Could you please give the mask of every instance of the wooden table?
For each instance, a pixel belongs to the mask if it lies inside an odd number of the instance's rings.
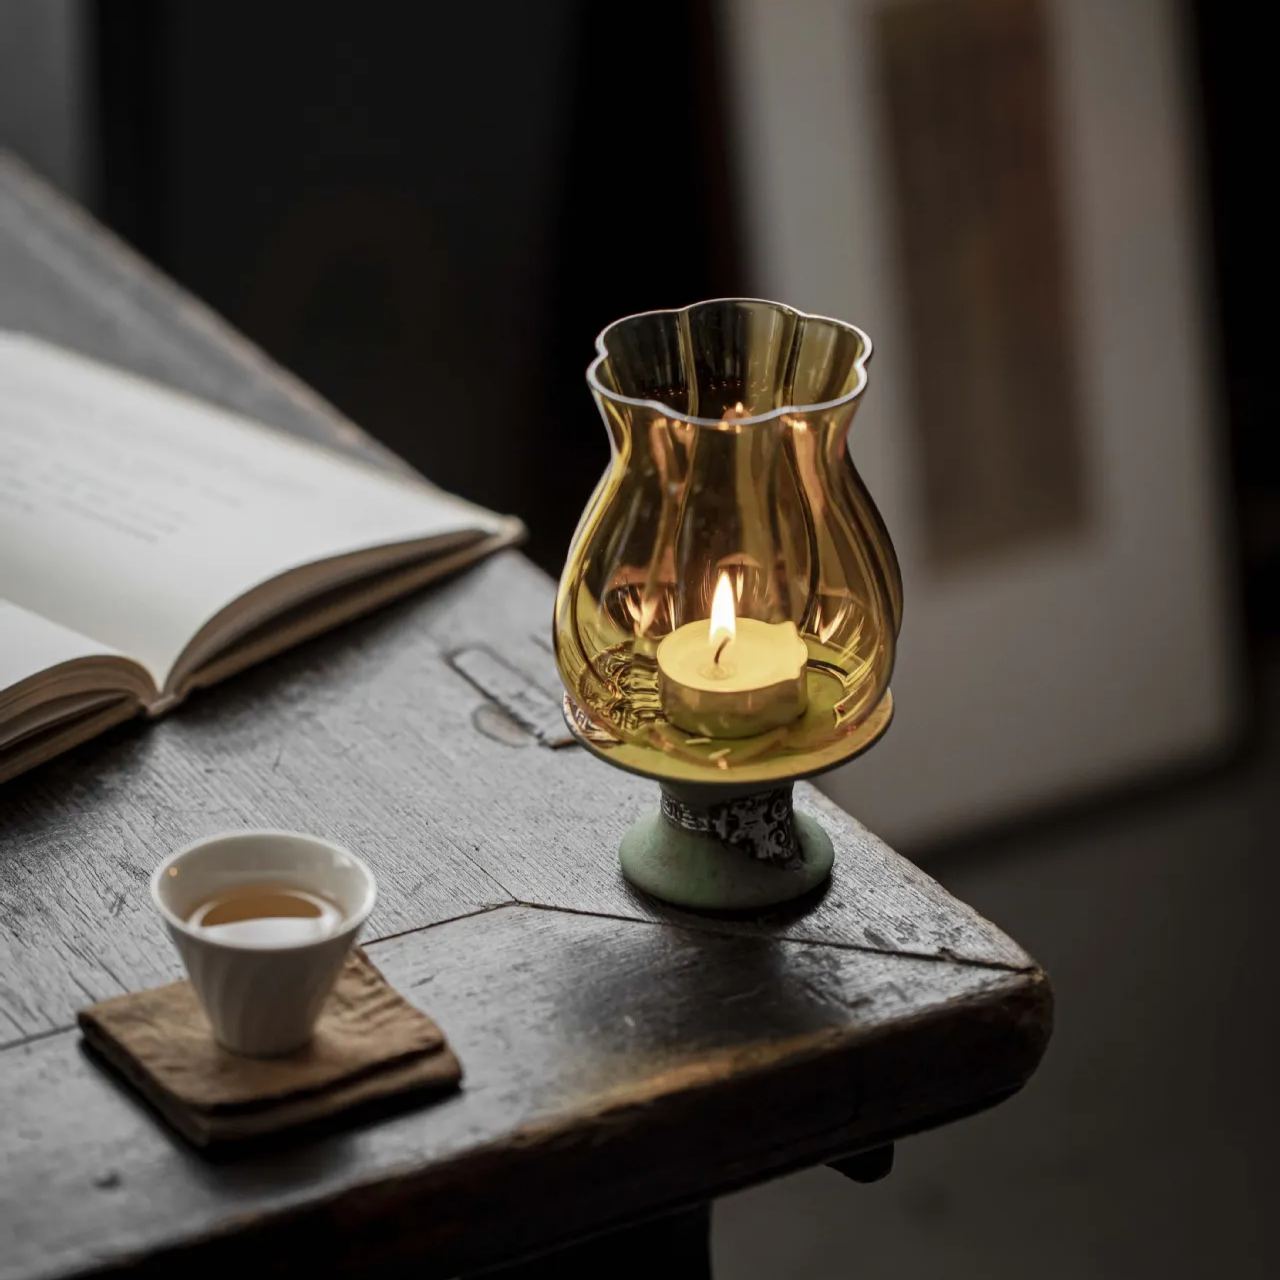
[[[990,1105],[1018,1089],[1034,1069],[1047,1040],[1051,1002],[1046,977],[1017,945],[807,786],[797,802],[822,816],[838,847],[832,887],[808,911],[747,920],[709,919],[667,910],[633,893],[619,876],[615,851],[623,829],[657,800],[655,787],[606,768],[566,742],[548,641],[553,584],[517,554],[510,554],[200,695],[167,720],[123,728],[0,790],[0,1273],[23,1280],[104,1270],[179,1275],[194,1262],[272,1274],[312,1259],[363,1277],[401,1269],[426,1278],[497,1264],[701,1204],[729,1189],[868,1149]],[[72,1020],[84,1003],[174,978],[179,965],[147,902],[146,877],[165,852],[206,832],[249,825],[305,828],[349,844],[374,866],[382,891],[368,950],[393,982],[441,1023],[466,1067],[465,1090],[443,1103],[267,1152],[212,1162],[193,1153],[83,1054]],[[378,454],[378,446],[15,163],[0,159],[0,324],[24,328],[337,447]]]

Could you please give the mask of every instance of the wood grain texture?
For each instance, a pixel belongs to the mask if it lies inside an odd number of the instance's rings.
[[[84,1056],[68,1032],[5,1053],[0,1113],[21,1118],[0,1154],[0,1185],[10,1239],[0,1253],[0,1276],[54,1276],[80,1266],[108,1241],[113,1255],[148,1260],[144,1273],[173,1274],[198,1246],[209,1264],[297,1266],[299,1241],[336,1268],[367,1276],[403,1257],[422,1258],[422,1276],[451,1275],[919,1128],[1001,1096],[1032,1068],[1043,1044],[1043,982],[1007,971],[591,917],[513,906],[372,945],[369,953],[391,982],[436,1018],[467,1069],[464,1091],[432,1107],[245,1161],[211,1164],[188,1151]]]
[[[576,747],[560,747],[552,712],[559,686],[548,645],[553,585],[515,553],[503,553],[472,571],[198,694],[167,720],[128,724],[0,789],[0,1162],[0,1276],[55,1276],[102,1269],[163,1271],[177,1260],[244,1264],[254,1246],[309,1247],[326,1262],[439,1274],[508,1260],[799,1166],[854,1152],[986,1105],[1020,1086],[1034,1068],[1049,1029],[1049,987],[1022,949],[808,787],[797,788],[798,805],[818,813],[836,841],[838,869],[826,894],[801,909],[748,919],[694,918],[640,898],[619,877],[615,848],[627,824],[656,803],[656,786],[609,769]],[[468,1072],[464,1092],[437,1107],[241,1162],[211,1164],[188,1152],[81,1054],[71,1022],[83,1004],[177,977],[179,964],[145,900],[148,873],[172,847],[213,831],[253,825],[303,828],[350,845],[371,863],[381,887],[369,950],[391,980],[442,1024]],[[339,447],[379,453],[326,406],[18,168],[0,159],[0,319]]]
[[[146,899],[145,878],[167,852],[204,834],[248,825],[304,829],[348,845],[371,863],[382,889],[370,936],[401,932],[503,902],[515,901],[640,920],[673,920],[693,927],[776,935],[898,954],[960,959],[1017,969],[1031,964],[1018,947],[808,787],[798,788],[798,804],[821,815],[837,843],[837,866],[829,891],[807,910],[743,920],[709,920],[662,907],[632,890],[618,873],[617,846],[625,827],[656,803],[656,786],[607,769],[581,749],[549,750],[529,730],[495,732],[483,715],[491,700],[445,661],[438,628],[466,633],[473,617],[489,629],[533,577],[539,609],[509,613],[531,629],[549,606],[550,585],[514,554],[490,562],[450,586],[343,629],[193,699],[179,713],[151,725],[136,721],[8,786],[0,826],[5,872],[0,896],[0,1016],[6,1041],[68,1025],[80,1005],[177,976],[177,962]],[[506,660],[507,666],[538,654],[532,643]]]

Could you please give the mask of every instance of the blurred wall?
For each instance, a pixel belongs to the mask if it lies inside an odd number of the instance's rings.
[[[83,200],[88,190],[92,159],[85,117],[89,86],[85,71],[85,9],[77,0],[5,0],[0,6],[0,144],[15,151],[46,177],[74,197]]]
[[[1213,754],[1233,741],[1241,721],[1235,668],[1236,603],[1223,538],[1225,431],[1206,353],[1214,347],[1198,189],[1197,104],[1179,5],[1174,0],[745,0],[720,6],[736,69],[737,136],[752,180],[745,192],[748,244],[765,293],[809,310],[851,318],[869,331],[877,347],[870,387],[850,437],[852,453],[875,495],[899,550],[905,580],[905,617],[895,678],[896,717],[887,737],[824,784],[842,806],[907,848],[938,841]],[[941,547],[929,492],[929,449],[952,455],[944,472],[956,486],[972,486],[971,520],[987,525],[997,474],[1018,441],[984,436],[986,422],[1003,413],[1006,434],[1061,430],[1060,396],[1065,377],[1085,499],[1068,519],[1008,523],[1004,538],[964,540],[955,534],[969,490],[956,493]],[[1041,370],[1029,393],[1006,396],[1000,381],[1023,376],[1003,355],[1045,311],[1065,306],[1064,368]],[[1061,450],[1029,451],[1011,496],[1032,510],[1059,503]],[[1019,237],[1021,206],[1039,206],[1026,179],[1053,182],[1061,246]],[[898,147],[917,148],[925,189],[905,183]],[[1026,115],[1043,111],[1048,156],[1032,155]],[[996,103],[989,130],[972,137],[953,118],[968,111],[976,118]],[[1060,252],[1066,275],[1051,293],[1041,258]],[[1028,20],[1039,25],[1047,57],[1030,68]],[[977,373],[955,368],[952,347],[985,362]],[[954,334],[928,323],[930,307],[955,316]],[[935,271],[921,283],[907,255],[928,255]],[[894,128],[903,96],[912,110],[912,130]],[[964,328],[985,328],[999,336],[985,345]],[[1030,252],[1010,281],[1005,259]],[[918,395],[920,379],[939,379],[933,396]],[[915,241],[903,238],[904,223],[917,227]]]

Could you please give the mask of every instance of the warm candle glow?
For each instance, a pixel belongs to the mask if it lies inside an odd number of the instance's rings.
[[[734,592],[727,572],[722,571],[719,577],[712,601],[710,620],[709,638],[712,645],[717,651],[715,660],[719,662],[720,648],[721,644],[730,642],[736,637],[736,614]]]
[[[656,652],[661,703],[670,722],[688,733],[708,739],[749,737],[797,720],[807,708],[807,648],[793,622],[770,623],[749,617],[737,619],[736,596],[729,572],[721,571],[713,594],[710,618],[689,622],[662,639]]]
[[[885,526],[849,456],[848,434],[867,382],[871,342],[857,327],[760,300],[716,299],[682,311],[655,311],[624,318],[602,332],[587,379],[611,440],[608,468],[577,528],[557,595],[554,651],[576,737],[601,757],[645,776],[676,784],[761,785],[825,770],[870,745],[887,726],[892,705],[888,690],[901,614],[901,576]]]

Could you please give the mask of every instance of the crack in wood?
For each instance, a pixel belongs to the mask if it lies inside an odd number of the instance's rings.
[[[459,921],[490,913],[520,904],[513,898],[504,902],[485,904],[473,910],[463,912],[441,919],[361,941],[360,945],[365,948],[377,946],[397,939]]]
[[[513,899],[505,902],[485,904],[475,909],[413,927],[361,941],[360,945],[365,948],[375,947],[412,934],[425,932],[434,928],[521,904]],[[0,1054],[76,1029],[76,1023],[72,1022],[50,1027],[0,1043]],[[78,979],[74,979],[92,1003],[97,1003],[97,999]],[[122,993],[128,989],[121,985]]]
[[[14,1039],[0,1043],[0,1054],[25,1047],[35,1043],[74,1029],[75,1023],[62,1024],[26,1034]]]
[[[945,947],[936,952],[918,951],[888,946],[880,947],[828,939],[820,939],[773,932],[760,928],[754,929],[745,921],[736,929],[733,921],[681,919],[662,919],[554,905],[516,899],[511,905],[527,907],[531,909],[677,929],[694,933],[709,933],[725,937],[756,937],[811,947],[954,965],[961,967],[986,969],[1016,974],[1031,974],[1043,972],[1037,964],[1017,965],[1001,961],[961,956]]]
[[[919,960],[1014,973],[1042,973],[1038,965],[1021,966],[958,956],[948,950],[940,954],[754,931],[749,928],[716,928],[717,921],[663,920],[526,901],[513,896],[509,901],[484,904],[472,910],[361,941],[360,945],[368,949],[446,925],[515,907],[648,926],[664,927],[690,933],[708,933],[727,938],[742,937],[764,938],[782,943],[911,960]],[[74,1023],[66,1023],[40,1030],[0,1043],[0,1054],[76,1029]],[[75,977],[76,983],[93,1004],[97,998]],[[736,999],[746,998],[742,992]]]

